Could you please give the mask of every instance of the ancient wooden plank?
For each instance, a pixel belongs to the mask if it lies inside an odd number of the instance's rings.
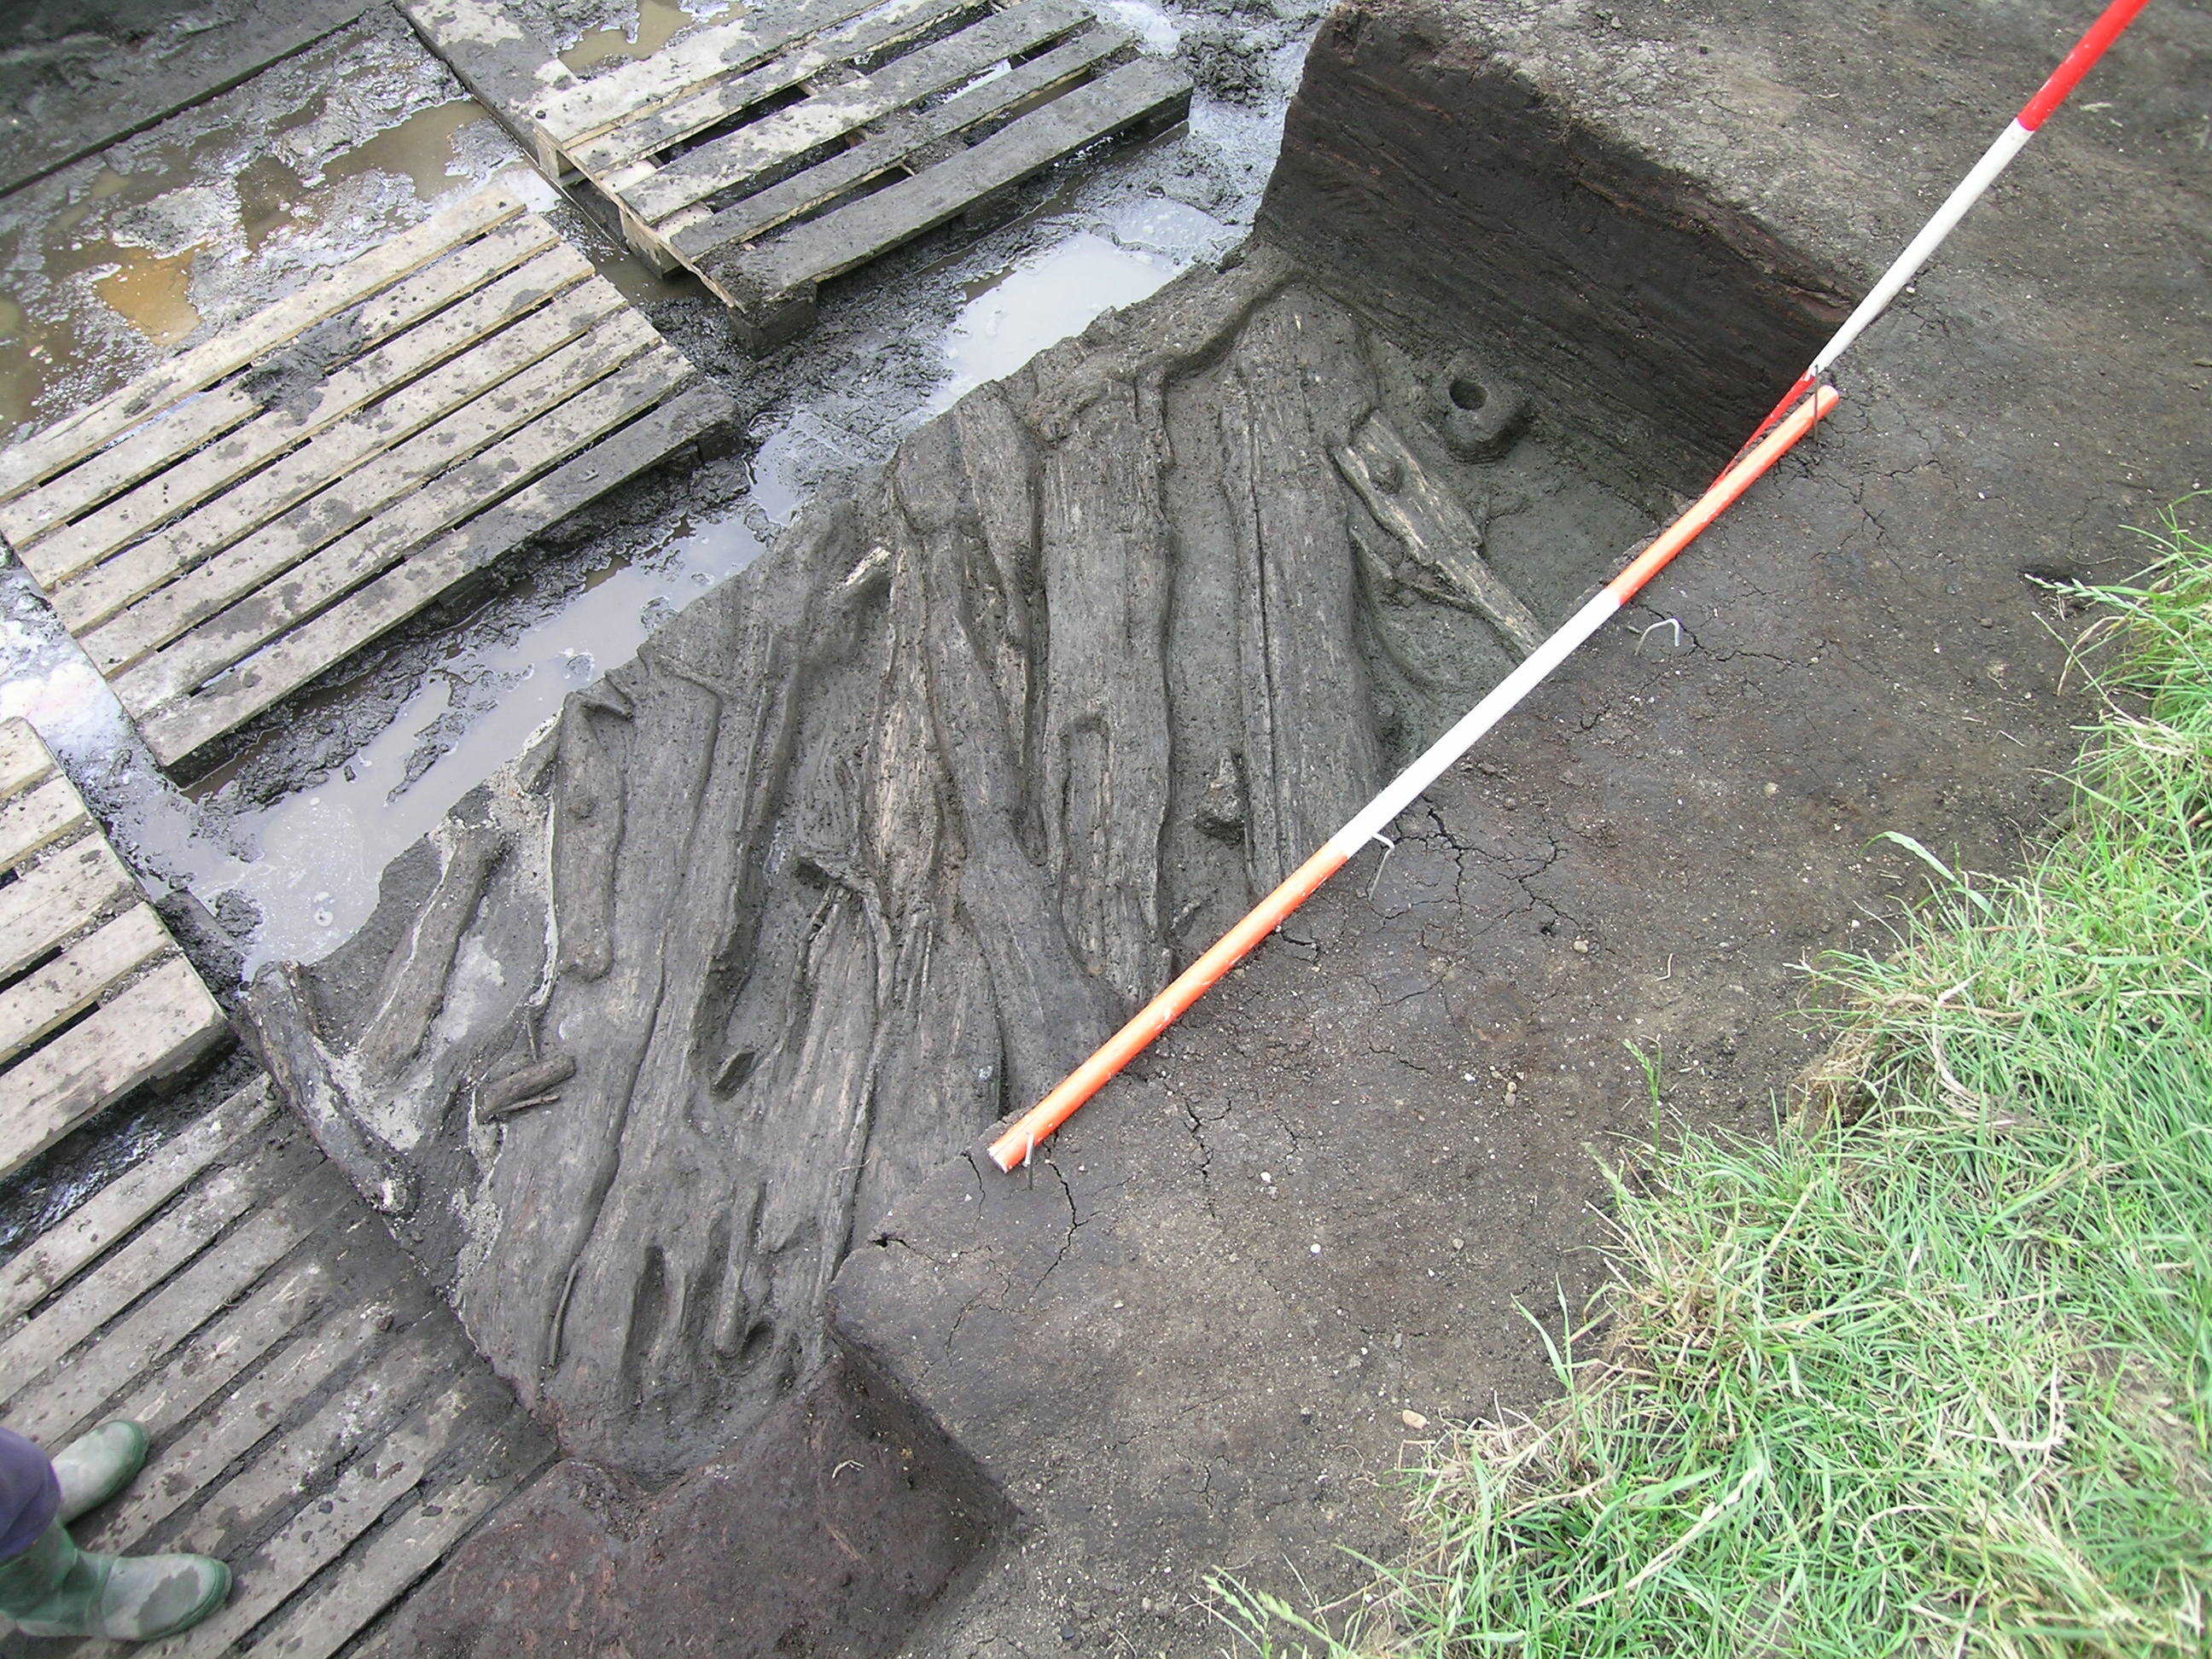
[[[314,325],[412,273],[453,245],[522,211],[520,202],[501,189],[473,194],[359,258],[327,272],[283,301],[0,455],[0,502],[9,501],[137,424],[263,356]]]
[[[468,343],[474,332],[448,307],[556,242],[550,225],[526,215],[442,256],[377,299],[371,313],[357,318],[309,403],[264,407],[251,380],[225,386],[216,398],[233,398],[245,417],[210,443],[204,419],[161,420],[0,513],[42,522],[34,538],[0,515],[0,522],[39,580],[51,591],[149,527],[162,523]],[[116,494],[102,474],[136,473],[143,481]],[[281,368],[283,353],[256,368]]]
[[[240,665],[234,676],[148,719],[143,732],[149,744],[167,766],[185,760],[420,610],[446,589],[610,489],[665,458],[672,450],[730,417],[727,396],[706,385],[695,385],[422,551]]]
[[[908,163],[934,144],[1091,72],[1127,44],[1124,35],[1098,28],[926,111],[909,115],[848,150],[672,234],[672,246],[686,263],[696,262],[731,243],[751,240],[797,215]]]
[[[261,571],[252,590],[217,610],[207,595],[232,592],[244,580],[237,568],[220,561],[190,574],[172,589],[197,612],[215,613],[115,679],[116,694],[133,716],[147,716],[202,685],[360,582],[405,556],[410,548],[480,510],[605,430],[610,397],[645,393],[689,372],[689,363],[661,342],[640,314],[625,309],[387,454],[362,474],[358,495],[379,499],[374,514],[346,513],[359,526],[280,571]]]
[[[627,61],[567,89],[540,99],[536,118],[564,148],[573,146],[620,122],[670,104],[708,80],[750,70],[770,55],[817,31],[840,24],[871,9],[873,0],[805,0],[803,4],[770,13],[769,24],[744,17],[686,33],[647,58]]]
[[[52,851],[18,873],[15,881],[0,890],[0,975],[13,975],[88,923],[101,918],[120,902],[138,897],[139,890],[103,836],[93,833]]]
[[[0,1074],[0,1174],[15,1169],[96,1112],[143,1084],[174,1074],[211,1050],[228,1035],[225,1016],[189,963],[179,956],[155,967],[90,1015]]]
[[[132,907],[67,946],[59,956],[0,993],[0,1066],[12,1060],[24,1049],[98,1001],[119,981],[156,957],[176,948],[150,904]]]
[[[53,757],[33,726],[21,717],[12,717],[0,723],[0,799],[15,793],[46,777],[54,768]]]
[[[1409,558],[1429,571],[1433,583],[1423,590],[1433,597],[1480,615],[1500,632],[1517,659],[1528,655],[1543,639],[1544,630],[1528,609],[1480,556],[1481,529],[1458,499],[1427,470],[1401,434],[1382,415],[1370,415],[1345,444],[1332,444],[1330,453],[1338,470],[1373,515],[1403,546]]]
[[[237,495],[250,497],[234,507],[228,496],[190,523],[193,538],[221,542],[236,527],[248,532],[179,574],[167,545],[149,549],[143,565],[137,548],[92,574],[94,580],[112,578],[94,602],[105,609],[118,594],[137,588],[126,609],[86,629],[80,640],[97,668],[110,678],[353,528],[434,472],[454,453],[485,441],[472,400],[514,384],[515,377],[585,335],[623,303],[610,284],[592,278],[315,441]],[[253,526],[242,522],[270,506],[282,507],[277,515]],[[558,268],[585,265],[580,256],[563,253]]]
[[[705,261],[700,272],[709,286],[741,313],[761,313],[887,252],[970,209],[990,192],[1018,183],[1085,147],[1137,124],[1169,119],[1187,107],[1192,83],[1172,64],[1146,58],[1064,94],[958,155],[753,246]]]
[[[446,63],[465,86],[514,131],[541,169],[557,179],[561,167],[551,138],[537,119],[536,108],[543,98],[571,89],[578,81],[543,40],[522,27],[506,6],[486,0],[401,0],[400,9],[431,51]]]
[[[635,112],[596,137],[572,144],[564,152],[573,163],[606,188],[615,182],[610,175],[836,66],[881,52],[955,18],[988,10],[990,0],[895,0],[851,21],[823,31],[754,70],[712,82],[686,98],[658,108]]]
[[[273,1116],[275,1107],[266,1079],[259,1077],[160,1146],[0,1266],[0,1326],[12,1322],[64,1285],[140,1224],[246,1136],[258,1132]]]
[[[0,1341],[0,1401],[8,1401],[146,1293],[170,1279],[268,1190],[262,1178],[265,1168],[297,1169],[300,1161],[279,1151],[258,1154],[246,1165],[220,1170],[62,1292],[45,1309]],[[263,1212],[280,1230],[289,1226],[295,1243],[304,1229],[280,1211]]]
[[[232,1563],[239,1588],[231,1602],[209,1620],[174,1640],[166,1651],[178,1659],[222,1655],[345,1551],[350,1544],[422,1480],[429,1468],[451,1449],[459,1451],[483,1443],[485,1416],[505,1403],[481,1375],[471,1375],[443,1391],[356,1462],[264,1544]],[[204,1536],[189,1525],[178,1541],[185,1547],[223,1548],[226,1540]]]
[[[224,1392],[214,1407],[172,1443],[158,1448],[146,1471],[85,1540],[93,1547],[128,1548],[187,1502],[196,1499],[226,1470],[276,1432],[302,1401],[312,1398],[371,1348],[390,1340],[383,1323],[394,1311],[389,1302],[349,1305],[337,1310],[290,1343],[237,1389]],[[242,1373],[250,1358],[234,1368]]]
[[[68,780],[57,772],[29,789],[0,803],[0,870],[10,869],[47,846],[88,826],[90,821],[79,795]]]
[[[623,192],[626,205],[656,222],[708,198],[720,190],[769,181],[769,176],[878,118],[960,85],[1004,60],[1057,41],[1095,21],[1088,8],[1072,0],[1024,0],[945,38],[894,59],[878,71],[827,89],[675,157]]]
[[[258,1635],[254,1651],[272,1659],[328,1659],[440,1561],[472,1528],[543,1466],[550,1453],[532,1425],[518,1412],[478,1460],[446,1485],[420,1492],[360,1549]]]

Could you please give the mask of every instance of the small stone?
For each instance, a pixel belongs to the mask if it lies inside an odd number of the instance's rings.
[[[1573,940],[1571,947],[1577,953],[1588,955],[1591,949],[1591,944],[1587,939],[1578,939]]]
[[[1401,1412],[1401,1420],[1408,1430],[1418,1431],[1425,1430],[1429,1425],[1429,1419],[1423,1414],[1409,1408]]]
[[[1450,1239],[1450,1248],[1455,1251],[1462,1250],[1465,1247],[1465,1241],[1462,1237],[1455,1237]]]

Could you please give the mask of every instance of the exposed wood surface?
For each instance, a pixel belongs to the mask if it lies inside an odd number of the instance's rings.
[[[82,799],[30,725],[18,718],[0,723],[0,1175],[15,1170],[89,1118],[143,1086],[175,1077],[228,1038],[228,1028],[221,1009],[92,821]],[[31,1272],[19,1258],[0,1271],[0,1307],[5,1307]]]
[[[82,1202],[0,1271],[0,1381],[10,1425],[52,1447],[116,1415],[143,1422],[155,1443],[146,1470],[74,1529],[87,1548],[112,1551],[200,1550],[228,1561],[237,1585],[223,1609],[162,1650],[175,1655],[339,1654],[551,1454],[551,1446],[472,1349],[441,1301],[345,1182],[257,1079]],[[103,1644],[26,1642],[33,1656],[105,1652]]]
[[[416,30],[525,141],[550,178],[609,212],[633,247],[659,270],[690,269],[736,312],[740,342],[763,350],[808,325],[815,287],[957,218],[987,222],[1014,185],[1121,133],[1163,130],[1187,112],[1191,82],[1172,64],[1137,56],[1136,44],[1079,0],[821,0],[684,31],[658,52],[579,79],[495,0],[403,0]]]
[[[354,605],[395,567],[428,568],[441,538],[505,507],[569,463],[616,443],[624,464],[584,467],[599,489],[560,492],[570,512],[722,419],[728,407],[575,251],[506,191],[490,189],[444,211],[0,457],[0,531],[119,696],[162,764],[181,768],[282,695],[327,671],[443,592],[411,584],[407,605]],[[20,826],[0,815],[0,851],[39,827],[27,804]],[[380,626],[315,626],[334,606]],[[651,431],[659,447],[642,447],[629,433]],[[640,418],[680,407],[680,420]],[[452,568],[456,581],[487,561]]]
[[[982,204],[992,196],[1107,137],[1140,125],[1178,120],[1187,109],[1191,84],[1178,69],[1154,59],[1140,59],[1072,89],[969,148],[757,245],[731,249],[702,264],[702,277],[741,315],[764,319],[794,295],[810,295],[815,286],[881,255]]]

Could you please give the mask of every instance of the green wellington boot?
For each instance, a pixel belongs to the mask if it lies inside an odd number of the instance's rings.
[[[0,1564],[0,1613],[12,1620],[24,1634],[34,1636],[86,1636],[144,1641],[174,1634],[198,1622],[221,1605],[229,1592],[232,1575],[223,1563],[187,1553],[124,1558],[79,1551],[61,1523],[56,1522],[26,1551]]]
[[[143,1468],[148,1452],[148,1437],[139,1424],[118,1419],[103,1425],[78,1437],[52,1459],[60,1486],[60,1504],[56,1518],[61,1525],[69,1525],[122,1489]]]

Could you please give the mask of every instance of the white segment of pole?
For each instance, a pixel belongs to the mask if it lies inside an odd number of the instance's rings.
[[[1586,603],[1328,841],[1328,848],[1349,859],[1389,825],[1522,699],[1623,607],[1611,591],[1601,591]]]
[[[1813,360],[1804,378],[1814,378],[1825,373],[1885,311],[1899,292],[1910,284],[1963,217],[2034,135],[2014,119],[1987,150]]]

